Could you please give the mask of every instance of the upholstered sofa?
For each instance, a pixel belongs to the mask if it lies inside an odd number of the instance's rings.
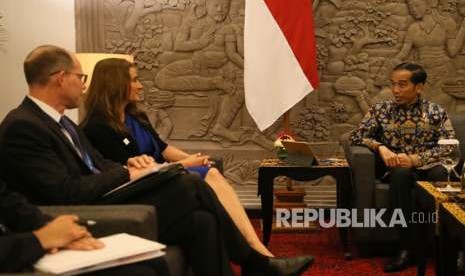
[[[52,216],[56,216],[62,214],[77,214],[83,220],[94,220],[99,222],[89,229],[95,237],[100,237],[116,233],[124,232],[149,239],[156,239],[158,235],[157,231],[158,227],[156,217],[156,210],[152,206],[144,205],[100,205],[88,206],[79,205],[75,206],[41,206],[40,208],[43,212]],[[195,276],[192,271],[187,265],[182,250],[178,246],[168,246],[166,252],[165,256],[171,276]],[[214,166],[223,174],[223,161],[222,157],[216,156],[210,159],[214,161]],[[0,273],[0,276],[11,275],[37,275],[33,273],[5,274]]]
[[[56,216],[62,214],[77,214],[83,220],[94,220],[98,223],[88,228],[95,237],[100,237],[116,233],[124,232],[149,239],[156,239],[157,235],[157,230],[156,211],[152,206],[144,205],[97,205],[93,206],[55,206],[39,207],[43,212],[52,216]],[[184,260],[183,254],[179,247],[175,246],[168,246],[167,253],[165,257],[167,261],[169,272],[174,276],[183,276],[192,275]],[[17,274],[0,274],[1,275],[39,275],[32,273],[19,273]]]
[[[358,215],[363,216],[363,208],[389,208],[390,204],[389,185],[375,178],[375,174],[374,153],[365,147],[359,146],[351,146],[349,140],[349,133],[345,133],[341,139],[346,157],[350,165],[352,173],[353,189],[353,199],[352,203],[354,208],[358,209]],[[371,255],[374,249],[379,249],[381,244],[387,245],[392,244],[398,241],[397,231],[392,228],[352,228],[352,241],[357,247],[361,255]],[[465,157],[465,115],[461,114],[452,114],[450,118],[460,144],[462,159]],[[361,216],[357,221],[363,220]]]

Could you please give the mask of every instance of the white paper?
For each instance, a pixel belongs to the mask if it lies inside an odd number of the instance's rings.
[[[63,250],[53,254],[48,254],[41,258],[34,266],[39,271],[56,275],[75,275],[87,272],[136,262],[162,256],[166,254],[161,250],[167,247],[160,243],[124,233],[121,233],[98,239],[105,244],[105,248],[90,251],[68,250]]]

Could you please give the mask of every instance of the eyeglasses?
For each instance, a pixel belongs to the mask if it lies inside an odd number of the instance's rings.
[[[64,73],[69,74],[75,75],[80,79],[82,83],[85,83],[87,81],[88,75],[86,74],[78,73],[74,72],[64,71]],[[63,71],[55,71],[57,72],[53,72],[49,74],[51,76],[61,72]]]
[[[81,81],[83,83],[85,83],[87,81],[88,75],[86,74],[71,72],[69,72],[65,71],[65,73],[76,75]]]

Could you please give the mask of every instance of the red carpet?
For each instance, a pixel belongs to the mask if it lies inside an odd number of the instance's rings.
[[[272,233],[269,249],[277,256],[292,256],[309,254],[315,256],[315,262],[311,268],[302,275],[309,276],[328,276],[332,275],[339,276],[346,275],[367,276],[380,275],[399,276],[416,275],[416,267],[412,267],[402,272],[389,274],[383,273],[382,269],[383,263],[387,260],[384,258],[354,258],[350,261],[345,261],[343,258],[342,250],[337,229],[322,229],[313,232],[305,233]],[[430,276],[434,275],[434,267],[429,262],[426,275]],[[258,220],[253,220],[254,225],[258,225]],[[236,267],[236,275],[240,275],[239,271]],[[261,232],[256,229],[261,238]]]

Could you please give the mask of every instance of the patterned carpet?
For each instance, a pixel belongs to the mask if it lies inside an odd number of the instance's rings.
[[[333,276],[344,276],[348,275],[365,276],[381,275],[400,276],[416,275],[416,267],[412,267],[402,272],[386,274],[381,270],[386,258],[355,258],[350,261],[345,261],[342,257],[342,251],[339,239],[338,231],[335,229],[324,229],[307,233],[272,233],[271,240],[269,246],[270,250],[277,256],[289,256],[309,254],[315,256],[315,263],[303,276]],[[426,275],[430,276],[434,275],[434,266],[429,262]],[[257,231],[259,228],[259,220],[252,220]],[[236,275],[240,275],[239,271],[236,267]]]

